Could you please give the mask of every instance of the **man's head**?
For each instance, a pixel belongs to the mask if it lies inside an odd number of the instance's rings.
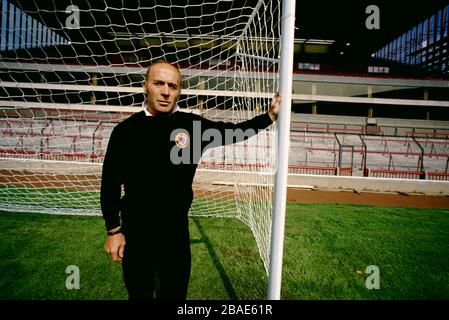
[[[181,85],[182,81],[180,71],[167,61],[159,61],[149,66],[144,84],[144,91],[148,104],[148,111],[154,115],[163,114],[170,114],[173,110],[179,98],[181,91]]]

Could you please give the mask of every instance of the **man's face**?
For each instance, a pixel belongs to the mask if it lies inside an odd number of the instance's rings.
[[[170,114],[174,108],[177,102],[181,92],[180,81],[180,76],[177,69],[169,64],[165,63],[160,63],[152,66],[144,84],[144,90],[148,104],[148,111],[154,115],[161,114]]]

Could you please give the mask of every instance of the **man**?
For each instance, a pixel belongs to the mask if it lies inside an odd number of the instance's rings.
[[[246,139],[249,136],[226,139],[226,135],[238,129],[248,132],[265,129],[277,118],[281,95],[276,94],[267,113],[258,116],[250,120],[237,124],[210,121],[192,113],[179,112],[177,104],[181,91],[181,72],[167,61],[159,61],[149,67],[144,84],[145,101],[143,105],[144,109],[118,124],[112,131],[103,165],[101,192],[101,207],[107,231],[105,249],[111,256],[113,261],[122,261],[123,277],[130,299],[154,299],[154,292],[157,299],[186,299],[191,267],[190,242],[188,226],[188,213],[193,198],[192,183],[200,155],[211,145],[209,141],[201,141],[202,133],[212,130],[220,134],[213,145],[221,145]],[[120,196],[124,185],[124,197]]]

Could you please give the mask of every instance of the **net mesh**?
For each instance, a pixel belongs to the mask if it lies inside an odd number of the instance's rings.
[[[249,0],[245,1],[186,1],[181,5],[171,1],[77,1],[76,6],[70,1],[11,1],[1,0],[0,77],[0,209],[16,211],[99,215],[99,193],[101,165],[112,128],[123,119],[140,110],[144,98],[142,86],[147,66],[160,59],[172,61],[180,68],[183,78],[183,91],[178,104],[183,112],[193,112],[216,121],[240,122],[266,111],[277,88],[280,22],[280,5],[278,1]],[[209,150],[202,158],[193,183],[195,199],[189,214],[237,217],[247,224],[254,234],[264,265],[268,269],[268,253],[271,224],[271,201],[273,189],[275,127],[271,127],[244,142]]]

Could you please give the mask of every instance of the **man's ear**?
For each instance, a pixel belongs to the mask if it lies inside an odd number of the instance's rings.
[[[143,89],[146,96],[147,94],[147,83],[145,79],[142,83]]]

